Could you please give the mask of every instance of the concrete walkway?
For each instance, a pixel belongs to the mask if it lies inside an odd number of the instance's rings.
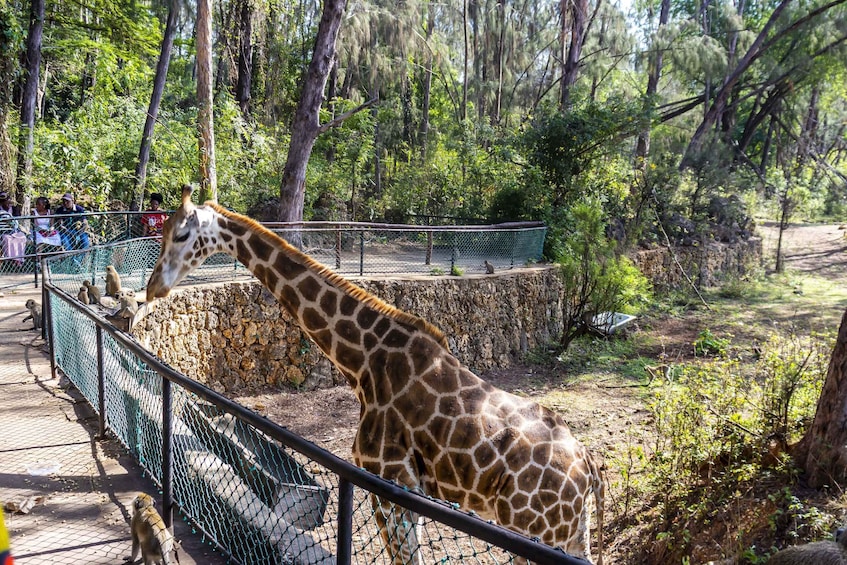
[[[51,377],[49,358],[46,345],[29,321],[24,322],[26,300],[32,298],[41,303],[41,290],[30,284],[3,289],[4,296],[0,298],[0,504],[4,505],[7,526],[16,563],[27,565],[46,564],[120,564],[130,553],[131,541],[129,527],[132,500],[140,490],[150,493],[157,501],[162,500],[153,483],[146,478],[118,441],[111,437],[97,441],[97,417],[85,400],[73,389],[63,389]],[[176,514],[174,518],[175,536],[183,544],[178,556],[181,565],[226,563],[226,559],[205,542]],[[27,513],[15,512],[13,508],[35,503]]]

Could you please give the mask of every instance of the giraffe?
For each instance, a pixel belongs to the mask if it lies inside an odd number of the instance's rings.
[[[146,288],[148,301],[167,296],[172,288],[213,253],[227,252],[248,268],[348,380],[361,405],[358,429],[351,448],[356,465],[417,492],[459,504],[462,508],[573,555],[590,560],[589,503],[593,493],[597,517],[598,563],[602,563],[604,483],[597,462],[556,413],[531,401],[500,390],[475,375],[450,353],[445,335],[429,322],[386,304],[298,250],[250,218],[231,212],[211,201],[196,207],[191,201],[191,187],[183,187],[181,207],[164,223],[161,252]],[[420,563],[416,514],[373,497],[372,502],[381,535],[394,563]]]

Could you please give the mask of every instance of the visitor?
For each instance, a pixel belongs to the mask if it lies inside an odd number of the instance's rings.
[[[33,222],[36,248],[36,252],[40,254],[47,250],[48,247],[62,247],[62,241],[59,232],[55,229],[49,208],[49,200],[45,197],[41,196],[36,199]]]
[[[20,229],[18,221],[13,218],[17,215],[17,211],[13,206],[8,193],[3,190],[0,194],[0,240],[2,243],[2,257],[9,259],[14,259],[15,263],[20,267],[23,263],[23,258],[26,252],[26,246],[27,236]]]
[[[163,196],[159,193],[152,193],[150,196],[150,209],[144,213],[141,218],[143,236],[148,237],[161,237],[163,225],[168,216],[164,211],[159,209],[163,201]]]
[[[55,224],[59,230],[62,245],[66,250],[85,249],[90,246],[89,236],[87,232],[88,225],[85,216],[85,210],[81,205],[75,204],[74,198],[71,193],[65,193],[62,197],[62,204],[56,209],[55,216],[56,214]],[[79,214],[81,217],[74,217]]]

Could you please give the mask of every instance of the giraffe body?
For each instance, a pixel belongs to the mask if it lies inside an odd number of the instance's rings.
[[[455,503],[484,517],[579,557],[590,558],[588,504],[593,493],[597,512],[598,563],[602,563],[602,518],[604,486],[598,467],[588,450],[574,438],[564,421],[549,409],[491,386],[467,369],[450,353],[444,335],[436,328],[421,319],[391,307],[305,255],[257,223],[211,203],[196,207],[190,201],[191,189],[184,188],[182,206],[164,224],[161,254],[147,286],[147,301],[164,296],[212,253],[225,252],[238,259],[265,285],[348,380],[361,404],[360,420],[353,447],[355,464],[416,491]],[[414,514],[374,498],[376,520],[395,563],[420,563]]]

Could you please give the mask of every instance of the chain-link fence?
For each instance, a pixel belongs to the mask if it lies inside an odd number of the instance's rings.
[[[415,554],[419,563],[457,562],[512,563],[521,555],[536,563],[586,563],[564,553],[469,515],[446,503],[415,494],[364,471],[166,366],[126,333],[116,330],[97,307],[84,305],[74,297],[83,280],[101,281],[107,264],[121,268],[124,285],[140,291],[151,266],[151,240],[133,240],[46,260],[45,309],[52,362],[62,370],[99,414],[101,429],[113,432],[162,490],[165,519],[169,524],[175,507],[235,563],[266,564],[395,563],[381,538],[375,515],[371,497],[375,496],[400,514],[396,529],[387,533],[392,539],[418,539],[404,542]]]
[[[102,212],[96,213],[38,216],[0,217],[0,286],[10,286],[31,282],[37,283],[41,258],[81,250],[86,250],[96,246],[140,237],[142,233],[141,212]]]
[[[439,275],[483,273],[523,266],[541,259],[546,229],[543,224],[526,222],[481,226],[419,226],[355,223],[308,222],[299,224],[267,223],[267,227],[296,245],[319,262],[344,275],[414,274]],[[61,265],[55,265],[54,272],[76,273],[89,279],[99,266],[90,259],[98,247],[139,238],[141,234],[141,212],[105,212],[51,217],[53,224],[38,226],[44,217],[32,216],[0,219],[0,238],[3,242],[0,260],[0,288],[38,282],[41,258],[59,254],[66,257]],[[226,255],[220,254],[208,259],[193,280],[210,280],[248,274],[242,266]],[[158,254],[158,240],[145,240],[150,253],[138,256],[128,268],[133,274],[142,263],[148,274]],[[119,256],[115,261],[116,267],[123,264]]]

